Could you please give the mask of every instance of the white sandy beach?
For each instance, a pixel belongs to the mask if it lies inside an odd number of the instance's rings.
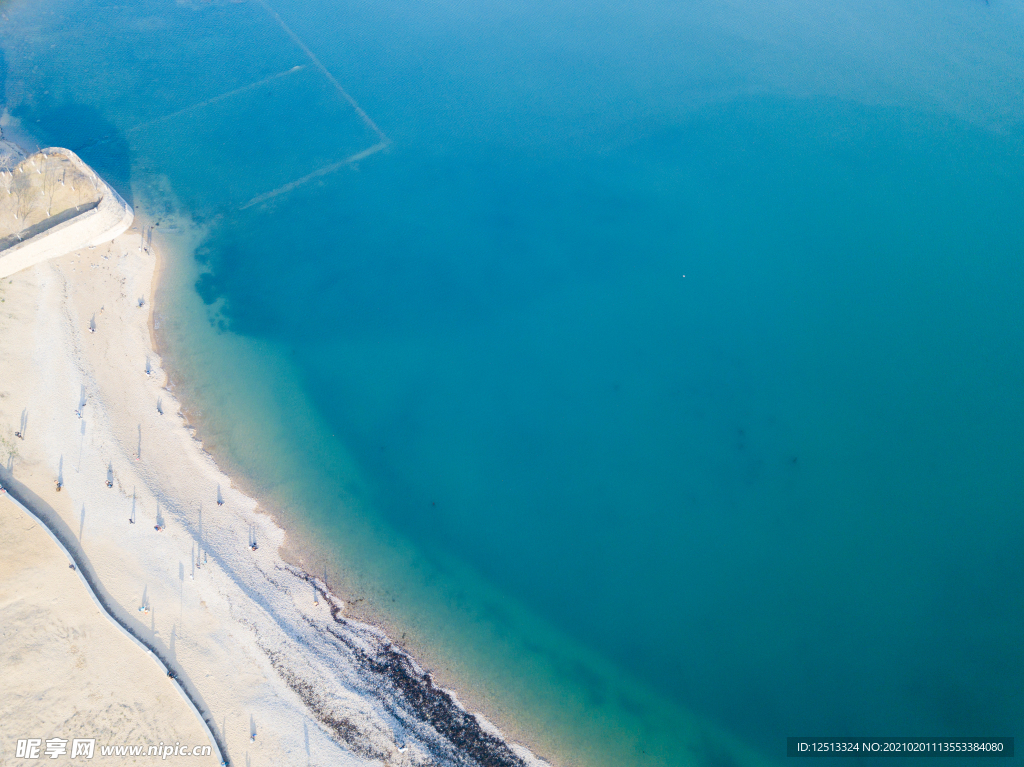
[[[147,745],[160,743],[209,746],[207,733],[152,659],[121,634],[99,610],[58,547],[41,526],[10,502],[0,502],[0,622],[4,627],[0,650],[0,666],[4,671],[4,694],[0,700],[0,715],[5,737],[0,762],[19,765],[11,739],[95,739],[99,745]],[[100,760],[110,764],[129,764],[136,760],[122,756]],[[214,759],[189,759],[190,763],[212,764]],[[181,763],[181,759],[168,758],[169,763]]]
[[[407,765],[445,763],[521,764],[538,762],[522,748],[507,746],[488,724],[466,714],[377,629],[343,619],[343,604],[323,590],[323,583],[284,563],[277,553],[285,535],[252,499],[233,489],[184,421],[152,344],[152,296],[159,259],[142,241],[149,222],[140,214],[132,228],[107,245],[70,253],[5,278],[0,288],[0,480],[63,537],[118,618],[164,659],[210,723],[229,763],[252,765]],[[0,571],[1,657],[4,663],[6,695],[0,710],[0,752],[12,765],[17,738],[96,737],[98,743],[210,743],[200,722],[158,664],[102,614],[56,544],[23,511],[0,498],[4,570]],[[188,758],[189,763],[216,763],[216,757]]]

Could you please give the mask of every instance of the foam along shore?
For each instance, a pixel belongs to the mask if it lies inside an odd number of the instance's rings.
[[[0,280],[0,480],[66,544],[113,617],[154,652],[175,678],[160,682],[176,707],[185,705],[174,689],[178,685],[208,725],[228,764],[542,765],[523,747],[509,743],[487,721],[470,713],[377,628],[345,618],[345,605],[318,579],[284,562],[278,554],[285,533],[220,471],[184,419],[151,343],[152,289],[159,259],[141,233],[152,230],[142,213],[139,222],[107,244],[52,257]],[[19,729],[0,730],[0,748],[14,750]],[[31,718],[32,697],[24,696],[21,714]],[[156,730],[149,738],[166,742],[173,733]],[[124,652],[147,656],[142,647],[130,646]]]
[[[130,227],[134,217],[132,209],[119,195],[73,152],[62,148],[49,148],[30,155],[11,169],[0,169],[0,279],[51,258],[55,258],[77,249],[94,247],[111,241]]]

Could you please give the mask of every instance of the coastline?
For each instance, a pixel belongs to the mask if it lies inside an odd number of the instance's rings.
[[[473,679],[473,674],[462,674],[462,659],[445,651],[449,648],[443,643],[425,641],[419,645],[405,641],[404,635],[397,642],[386,637],[398,637],[397,623],[390,620],[394,616],[386,611],[387,599],[362,601],[364,594],[358,587],[347,588],[351,585],[335,575],[332,569],[330,586],[335,598],[354,622],[368,624],[376,643],[386,642],[396,649],[398,655],[405,658],[416,676],[428,680],[438,694],[447,697],[456,708],[453,712],[459,717],[467,709],[474,711],[484,711],[487,717],[497,712],[491,719],[505,735],[526,743],[526,747],[517,745],[509,747],[517,757],[533,764],[535,759],[527,748],[564,767],[606,763],[592,758],[605,744],[588,744],[586,749],[578,748],[586,736],[578,736],[568,741],[569,745],[559,749],[551,747],[552,742],[563,746],[560,736],[565,734],[564,730],[546,732],[544,738],[538,738],[535,745],[533,734],[540,731],[537,724],[547,727],[549,722],[539,718],[550,713],[550,707],[537,707],[538,716],[520,727],[517,721],[523,710],[509,705],[490,707],[491,703],[501,699],[502,695],[495,695],[495,684],[488,687],[487,683],[477,686],[461,683],[466,679]],[[224,486],[234,488],[252,507],[243,506],[241,514],[254,514],[269,514],[269,529],[280,531],[282,543],[288,548],[282,549],[281,544],[275,543],[273,547],[283,554],[285,563],[295,567],[305,559],[314,558],[319,554],[310,543],[316,540],[314,535],[307,535],[305,541],[299,540],[298,526],[289,525],[287,512],[280,513],[269,505],[259,506],[266,496],[257,487],[259,476],[230,465],[230,451],[218,449],[216,444],[209,445],[209,452],[199,437],[203,436],[203,414],[198,409],[194,414],[184,408],[189,398],[183,394],[180,398],[175,395],[173,404],[184,416],[180,424],[191,439],[190,448],[198,450],[204,460],[208,460],[219,477],[224,478]],[[164,352],[160,345],[158,328],[154,326],[155,318],[151,311],[153,306],[160,307],[163,302],[154,298],[158,297],[163,283],[162,274],[169,260],[161,257],[159,243],[147,253],[154,261],[152,275],[147,296],[149,349],[155,361],[152,372],[153,378],[162,377],[164,391],[174,394],[174,388],[167,379],[166,359],[161,356]],[[689,760],[699,763],[706,755],[700,744],[707,734],[695,728],[687,730],[681,741],[672,743],[671,760],[657,763],[685,763]],[[197,529],[201,534],[204,515],[210,512],[209,494],[195,493],[193,497],[206,496],[197,503],[206,503],[205,511],[201,505],[198,515],[191,511],[183,515],[180,520],[190,536],[195,540]],[[305,565],[301,574],[291,573],[296,579],[306,578],[311,591],[324,581],[308,572],[319,573],[321,567]],[[122,454],[131,457],[131,436],[129,427],[127,438],[123,428],[120,437]],[[730,741],[728,737],[715,738],[715,751],[735,753],[745,751],[741,746],[722,748],[720,742]],[[613,735],[626,735],[631,747],[643,741],[644,733],[640,731],[624,733],[620,730]],[[166,485],[151,493],[150,507],[160,494],[169,497]],[[496,729],[488,721],[479,726],[484,734],[496,733]],[[145,203],[137,204],[140,223],[147,216]],[[143,230],[156,219],[155,207],[149,210],[148,223],[140,226]],[[412,658],[429,661],[429,675]],[[585,702],[582,708],[586,715],[597,719],[602,715],[588,710]],[[564,662],[566,657],[544,658],[543,662]],[[549,690],[541,690],[531,697],[541,700]],[[228,748],[237,760],[237,744]],[[446,686],[458,691],[458,699],[455,693],[440,689]],[[267,546],[260,538],[260,551]],[[239,540],[242,534],[236,529],[234,533]],[[435,678],[441,681],[440,688],[435,685]],[[714,727],[708,726],[707,732],[716,731]],[[495,736],[500,742],[509,738]],[[173,526],[162,532],[166,533],[173,530]],[[230,572],[227,577],[233,577],[236,573]],[[213,457],[222,464],[218,467]],[[148,178],[147,183],[153,182],[154,178]],[[464,705],[456,704],[460,698]],[[223,722],[220,727],[228,729]],[[181,208],[175,205],[175,212]],[[180,381],[187,386],[187,380]],[[220,409],[213,409],[219,415]]]
[[[719,728],[686,712],[672,710],[674,736],[655,745],[639,718],[633,728],[606,734],[597,730],[569,731],[544,715],[601,717],[586,701],[567,699],[554,708],[543,700],[566,663],[597,670],[627,713],[633,692],[648,700],[658,696],[615,673],[602,659],[576,646],[578,655],[546,655],[533,647],[567,646],[566,638],[523,616],[519,624],[533,626],[527,640],[532,657],[515,656],[524,649],[497,636],[486,607],[473,613],[483,626],[476,637],[523,663],[533,677],[514,680],[518,694],[506,695],[507,679],[479,675],[478,658],[466,659],[455,650],[468,644],[402,622],[407,616],[386,609],[388,594],[358,582],[300,514],[310,504],[284,504],[257,481],[260,475],[235,464],[231,449],[206,441],[202,408],[189,395],[190,375],[169,377],[173,354],[162,339],[163,308],[180,288],[192,296],[194,256],[209,232],[185,215],[165,179],[157,177],[135,191],[136,224],[108,245],[80,250],[15,275],[15,284],[29,274],[44,288],[52,278],[63,285],[63,297],[51,299],[50,314],[63,313],[65,327],[50,326],[44,336],[61,336],[61,350],[48,355],[51,367],[63,355],[70,365],[58,378],[84,380],[74,402],[94,402],[104,417],[99,434],[89,423],[89,444],[104,451],[103,460],[125,504],[154,507],[161,540],[174,539],[179,558],[177,585],[172,573],[156,574],[152,563],[136,561],[132,573],[97,573],[97,581],[120,580],[114,621],[134,619],[138,595],[131,596],[126,580],[143,583],[140,608],[147,606],[151,577],[167,595],[178,585],[180,612],[184,616],[184,549],[189,543],[189,580],[199,580],[198,570],[214,566],[223,609],[209,620],[205,639],[195,638],[196,655],[231,655],[211,648],[219,631],[241,622],[252,637],[237,639],[237,651],[258,659],[249,670],[266,688],[272,715],[247,686],[202,693],[190,680],[186,664],[173,667],[200,711],[210,711],[213,736],[230,760],[251,752],[218,709],[251,723],[242,734],[259,728],[261,750],[286,760],[298,749],[294,732],[264,747],[264,729],[252,723],[277,717],[279,707],[319,723],[327,753],[395,764],[445,764],[585,766],[617,763],[634,751],[652,746],[661,754],[656,764],[699,763],[728,752],[741,762],[759,763],[763,760]],[[148,635],[140,634],[158,657],[183,639],[174,620],[161,629],[151,620]],[[108,305],[117,305],[116,329],[103,354],[83,331],[100,317],[98,336],[109,336],[101,316]],[[110,525],[104,555],[113,562],[135,555],[131,542]],[[81,511],[79,533],[85,528],[86,506],[105,505],[111,493],[87,491],[73,502]],[[509,617],[522,610],[482,584],[480,604],[501,602]],[[241,556],[243,526],[261,545]],[[26,483],[42,498],[47,480],[36,475]],[[274,360],[256,359],[252,373],[260,378]],[[141,482],[144,494],[128,496],[129,476]],[[149,444],[156,435],[160,467],[153,467]],[[59,453],[60,441],[52,434],[42,452]],[[76,526],[72,509],[60,519],[70,532]],[[80,419],[79,464],[88,418]],[[209,678],[208,656],[193,662]],[[211,506],[223,488],[225,507]],[[303,729],[303,749],[310,754],[309,734]],[[29,385],[37,368],[18,377]],[[209,697],[231,705],[206,706]],[[61,454],[55,473],[60,477],[65,455]],[[211,513],[219,530],[210,536]],[[0,428],[7,415],[0,400]],[[110,355],[111,347],[133,351]],[[292,464],[309,458],[296,452]],[[384,556],[406,556],[396,548]],[[330,585],[323,564],[330,563]]]
[[[285,533],[220,471],[181,414],[154,347],[153,305],[162,267],[155,247],[142,250],[139,244],[149,222],[141,211],[136,226],[106,246],[72,253],[16,274],[5,285],[10,318],[0,343],[16,374],[0,408],[0,420],[15,424],[19,402],[29,416],[24,441],[10,457],[4,475],[43,499],[76,538],[86,562],[109,594],[116,618],[180,665],[182,684],[195,689],[197,704],[212,711],[214,733],[223,739],[233,764],[256,753],[279,763],[295,762],[298,755],[355,764],[382,760],[392,764],[463,763],[470,753],[479,764],[542,764],[519,746],[508,746],[492,726],[469,714],[409,656],[376,628],[345,618],[345,606],[321,581],[277,557]],[[259,544],[255,550],[241,542],[254,533]],[[224,506],[216,506],[218,484],[222,489]],[[54,496],[54,479],[61,481],[62,494]],[[95,320],[96,333],[85,332]]]
[[[438,683],[554,767],[749,765],[738,733],[777,760],[777,735],[787,731],[883,731],[886,720],[926,732],[952,717],[1005,729],[1024,713],[1014,661],[1015,477],[1024,472],[1024,318],[1016,291],[1021,162],[1019,7],[619,8],[271,3],[303,42],[285,36],[259,2],[146,5],[1,2],[0,112],[5,98],[19,118],[14,126],[82,152],[131,200],[173,184],[178,220],[207,222],[209,238],[193,253],[162,236],[147,287],[148,347],[131,337],[121,388],[106,375],[102,400],[88,399],[84,432],[74,414],[82,381],[96,378],[88,320],[99,313],[99,335],[116,339],[100,301],[86,305],[78,288],[110,262],[69,259],[16,276],[0,307],[0,471],[26,472],[90,561],[105,556],[128,613],[199,670],[198,681],[236,765],[336,762],[329,726],[307,721],[301,694],[266,659],[270,641],[247,623],[318,620],[308,633],[316,682],[336,623],[315,578],[345,607],[341,617],[380,629]],[[315,54],[395,140],[389,152],[321,177],[363,135],[304,52]],[[157,677],[124,676],[104,695],[169,694],[168,710],[184,707],[158,666],[128,644],[125,660],[142,660]],[[72,597],[95,608],[57,550],[37,582],[62,612]],[[153,405],[200,460],[167,462],[154,448]],[[59,324],[23,298],[71,278]],[[56,663],[41,676],[78,706],[88,689]],[[246,549],[241,530],[267,514],[280,545],[259,533],[259,552]],[[298,420],[287,402],[297,390],[318,410],[319,431]],[[8,724],[19,724],[40,699],[27,681]],[[247,685],[277,692],[281,705],[256,712]],[[217,506],[211,476],[253,507]],[[285,742],[264,725],[269,711],[299,735]],[[42,624],[0,620],[18,640]],[[87,458],[59,495],[50,481]],[[848,606],[870,607],[889,622],[864,622]],[[10,436],[31,404],[26,444]],[[268,569],[265,549],[302,571]],[[124,487],[103,488],[112,458]],[[176,280],[182,269],[210,272],[202,282]],[[132,403],[123,424],[99,416]],[[14,743],[0,742],[0,764],[13,759]],[[187,305],[187,327],[164,345]]]
[[[310,422],[305,401],[276,421],[280,398],[304,400],[304,393],[290,380],[270,377],[276,362],[287,363],[272,346],[216,332],[221,320],[218,304],[203,306],[193,286],[204,270],[192,255],[205,238],[205,230],[178,215],[178,201],[164,188],[168,201],[154,200],[140,207],[161,211],[161,245],[166,244],[168,269],[159,290],[188,297],[165,295],[156,304],[165,308],[173,300],[193,303],[173,306],[173,315],[156,314],[154,331],[165,372],[169,373],[190,429],[240,492],[253,499],[286,534],[279,552],[285,561],[322,585],[325,564],[330,570],[329,591],[344,604],[346,618],[371,625],[412,658],[467,711],[479,712],[509,741],[555,766],[574,767],[628,763],[632,755],[656,755],[646,763],[669,765],[713,763],[726,756],[737,764],[766,765],[766,759],[716,724],[676,707],[657,714],[665,720],[652,728],[638,713],[638,701],[660,700],[658,693],[613,670],[608,662],[534,618],[520,614],[521,607],[485,585],[471,597],[447,589],[441,596],[472,605],[481,625],[470,633],[488,653],[495,650],[512,659],[525,674],[511,681],[520,689],[510,696],[505,687],[508,679],[491,676],[451,650],[473,644],[461,636],[452,642],[420,624],[424,609],[412,616],[393,610],[394,594],[348,564],[344,555],[332,550],[321,529],[326,520],[306,519],[305,512],[318,506],[292,494],[290,475],[332,436],[319,420]],[[586,695],[565,698],[555,685],[563,682],[566,669],[595,673],[619,715],[634,727],[602,730],[609,711]],[[268,379],[237,393],[207,383],[221,379],[250,378],[264,369]],[[373,552],[393,559],[414,558],[399,534],[393,539],[373,547]],[[521,655],[520,637],[504,634],[503,620],[530,627],[528,656]],[[418,580],[425,578],[434,589],[440,570],[423,576],[417,559],[409,569],[411,593],[418,596]],[[207,332],[222,339],[195,358],[194,351],[199,334]],[[286,431],[302,435],[302,450],[289,450]],[[497,621],[488,611],[499,600],[506,615]],[[569,728],[580,716],[593,720],[592,728]],[[480,579],[469,574],[458,578],[457,588]],[[267,463],[268,456],[287,465],[281,471]],[[275,446],[269,451],[254,446],[257,441]],[[432,594],[426,603],[434,606],[438,600]],[[172,328],[186,316],[191,322]],[[671,740],[657,740],[671,731]],[[449,573],[458,564],[447,562]]]
[[[479,696],[464,677],[452,672],[430,649],[419,645],[404,633],[393,615],[379,606],[375,600],[337,571],[338,562],[317,541],[316,532],[293,518],[271,498],[270,488],[261,485],[253,474],[235,462],[230,450],[216,443],[209,445],[207,426],[202,410],[189,390],[190,376],[175,367],[173,353],[161,323],[169,318],[159,310],[171,303],[171,282],[182,280],[182,273],[167,278],[164,268],[180,269],[182,264],[171,265],[164,249],[175,250],[175,259],[192,259],[192,253],[206,237],[206,228],[179,215],[180,204],[173,194],[165,188],[159,191],[172,199],[169,207],[151,200],[150,204],[163,210],[158,218],[171,226],[153,230],[162,233],[161,244],[167,248],[152,248],[156,261],[151,292],[157,299],[149,324],[153,348],[159,356],[168,379],[167,390],[174,392],[187,391],[176,394],[184,424],[204,453],[214,461],[233,489],[250,499],[282,534],[282,541],[276,550],[286,567],[303,579],[329,604],[332,618],[363,625],[389,645],[388,657],[400,661],[400,672],[408,683],[412,679],[404,673],[410,669],[450,711],[452,720],[477,719],[486,738],[494,736],[508,745],[525,766],[542,767],[549,764],[580,765],[585,761],[551,759],[551,755],[532,742],[528,730],[518,726],[514,716],[495,715],[494,699],[485,694]],[[186,242],[172,248],[166,238],[174,231]],[[184,281],[189,287],[197,276],[187,267]],[[481,759],[478,764],[504,764],[493,757]]]

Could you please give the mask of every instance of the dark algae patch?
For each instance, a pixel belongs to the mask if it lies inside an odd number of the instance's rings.
[[[334,624],[342,630],[328,629],[333,637],[349,651],[362,679],[377,702],[404,727],[415,731],[424,741],[438,765],[464,765],[468,767],[525,767],[526,762],[516,754],[503,739],[485,730],[477,718],[460,706],[451,694],[437,685],[429,672],[418,667],[409,654],[382,635],[372,633],[343,617],[340,604],[320,586],[312,576],[304,573],[304,577],[329,607]],[[271,652],[271,659],[278,671],[321,723],[340,741],[362,757],[384,759],[386,755],[372,748],[364,734],[349,720],[334,713],[313,684],[298,677],[281,664]],[[424,724],[432,728],[433,734],[425,732]],[[365,642],[355,642],[356,635]]]

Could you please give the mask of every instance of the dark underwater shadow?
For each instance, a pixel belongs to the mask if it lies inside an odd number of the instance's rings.
[[[95,107],[74,102],[65,102],[56,106],[43,100],[33,104],[22,104],[11,111],[20,119],[27,130],[44,146],[61,146],[74,151],[131,204],[131,153],[126,137]]]

